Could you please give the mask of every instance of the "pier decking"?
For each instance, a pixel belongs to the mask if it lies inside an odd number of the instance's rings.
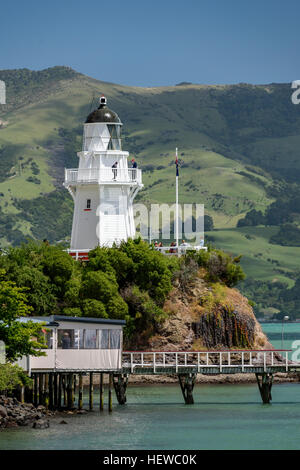
[[[104,375],[108,374],[108,409],[112,412],[112,389],[114,388],[116,395],[119,404],[125,404],[128,381],[130,375],[173,375],[178,377],[185,404],[194,404],[193,391],[197,374],[211,375],[248,374],[255,374],[263,403],[269,403],[272,399],[271,391],[274,375],[279,372],[290,373],[300,373],[300,363],[289,360],[288,356],[289,350],[224,350],[217,351],[123,351],[122,356],[121,369],[83,369],[78,368],[60,370],[59,367],[50,370],[44,369],[32,369],[31,372],[34,382],[32,401],[35,405],[44,404],[54,409],[69,408],[75,408],[75,396],[78,385],[78,408],[82,409],[83,383],[83,375],[89,376],[89,408],[93,409],[94,397],[94,377],[99,374],[99,410],[103,410],[104,396],[103,379]]]

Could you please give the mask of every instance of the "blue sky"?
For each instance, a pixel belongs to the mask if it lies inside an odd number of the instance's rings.
[[[184,81],[209,84],[246,82],[253,83],[288,82],[300,79],[298,45],[300,18],[300,2],[295,0],[181,0],[139,0],[96,0],[81,1],[75,0],[38,0],[7,1],[3,0],[0,9],[0,69],[27,67],[36,70],[56,65],[68,65],[80,72],[101,80],[130,85],[147,86],[171,85]]]

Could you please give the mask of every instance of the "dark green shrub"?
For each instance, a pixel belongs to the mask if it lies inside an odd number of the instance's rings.
[[[82,298],[95,299],[99,300],[105,304],[114,296],[118,296],[118,286],[114,276],[101,271],[97,271],[93,272],[88,272],[85,276],[80,290],[80,294]]]
[[[104,318],[108,318],[109,317],[107,313],[104,305],[101,301],[94,299],[85,299],[83,302],[82,306],[83,310],[83,316],[90,317]]]
[[[204,267],[207,271],[206,280],[213,282],[221,281],[229,287],[233,287],[239,282],[245,279],[245,274],[239,264],[241,256],[234,258],[220,250],[215,249],[211,249],[207,251],[202,250],[196,253],[194,252],[186,255],[186,259],[192,258],[196,260],[199,267]]]
[[[32,381],[23,370],[22,368],[16,365],[13,365],[9,363],[0,364],[0,393],[9,393],[19,386],[26,386],[30,387],[32,385]]]

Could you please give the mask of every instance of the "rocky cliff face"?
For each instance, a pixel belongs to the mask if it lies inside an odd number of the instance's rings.
[[[178,282],[169,296],[163,307],[168,317],[156,328],[156,334],[148,340],[147,348],[155,350],[191,350],[241,348],[265,349],[271,346],[256,319],[248,300],[237,289],[229,288],[218,283],[208,285],[199,272],[196,278],[184,287]]]

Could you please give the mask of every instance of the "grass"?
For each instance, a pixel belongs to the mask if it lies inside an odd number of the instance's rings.
[[[26,162],[31,157],[35,163],[36,162],[40,171],[39,175],[34,175],[29,164],[23,171],[18,164],[11,169],[17,174],[0,183],[0,193],[5,194],[0,200],[0,204],[3,211],[7,213],[16,213],[17,211],[14,205],[13,198],[22,199],[32,199],[37,197],[44,193],[47,193],[54,190],[54,187],[51,176],[49,174],[49,169],[47,161],[48,153],[42,148],[24,148],[23,158],[22,162]],[[40,180],[40,184],[36,184],[32,182],[27,181],[28,177],[36,176]]]
[[[214,231],[207,234],[208,236],[212,236],[214,240],[213,244],[235,255],[243,254],[241,264],[248,277],[258,280],[273,281],[281,281],[286,282],[291,287],[294,283],[292,279],[287,275],[294,272],[298,269],[298,261],[300,257],[300,247],[285,247],[277,245],[271,245],[268,241],[271,235],[278,231],[278,227],[244,227],[246,228],[220,230]],[[273,262],[279,262],[279,267]],[[246,235],[251,237],[251,239],[246,238]],[[285,272],[278,272],[279,269]]]

